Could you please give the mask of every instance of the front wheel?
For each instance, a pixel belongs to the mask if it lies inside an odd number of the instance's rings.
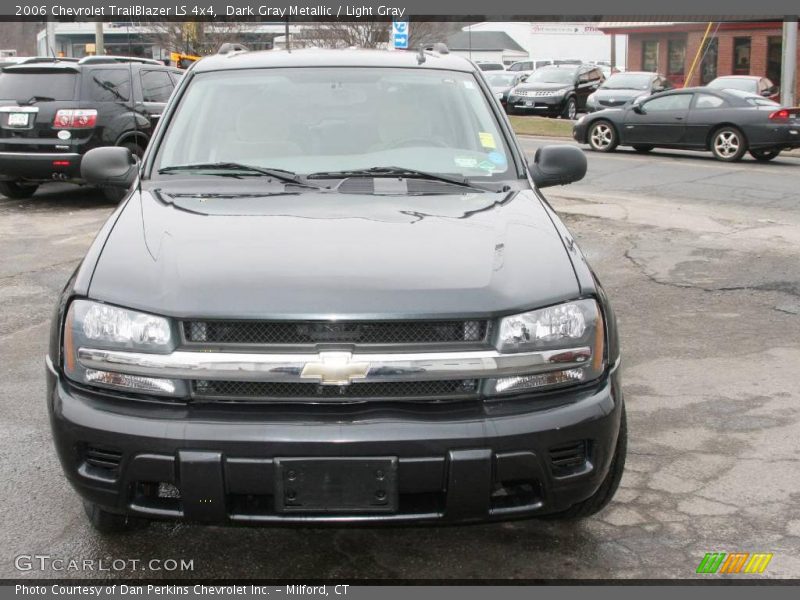
[[[722,127],[713,134],[711,144],[711,150],[714,156],[719,160],[726,162],[734,162],[741,159],[747,149],[747,143],[742,132],[738,129],[734,127]]]
[[[771,161],[775,158],[780,154],[781,150],[777,149],[751,149],[749,152],[752,157],[758,161],[763,162]]]
[[[609,121],[601,120],[591,124],[588,135],[588,143],[593,150],[601,152],[610,152],[614,150],[618,144],[617,133],[613,126]]]
[[[565,119],[574,120],[577,115],[577,105],[576,101],[574,97],[570,97],[567,101],[565,106],[561,115]]]
[[[610,503],[619,486],[624,470],[627,451],[627,423],[625,409],[623,405],[619,431],[614,455],[608,473],[598,489],[593,495],[564,511],[543,516],[546,518],[556,520],[572,520],[586,518],[600,511]]]
[[[22,185],[16,182],[6,181],[4,182],[0,182],[0,194],[11,199],[26,199],[32,197],[38,188],[38,184],[28,185]]]

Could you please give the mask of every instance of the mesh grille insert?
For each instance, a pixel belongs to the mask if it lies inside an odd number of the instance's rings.
[[[488,328],[487,322],[478,320],[449,320],[443,321],[323,321],[284,322],[266,321],[185,321],[183,325],[187,341],[194,343],[248,344],[271,345],[297,345],[327,343],[379,344],[478,343],[485,341]]]
[[[224,381],[200,380],[194,382],[193,390],[196,398],[263,400],[330,399],[425,398],[430,400],[474,397],[478,388],[478,381],[474,379],[465,380],[446,380],[428,381],[355,383],[345,386],[322,385],[317,383]]]

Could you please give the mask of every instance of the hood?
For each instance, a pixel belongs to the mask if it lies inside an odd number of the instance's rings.
[[[533,82],[526,82],[518,85],[517,88],[523,90],[546,91],[553,91],[565,89],[572,89],[574,86],[570,83],[555,83]]]
[[[610,89],[601,87],[593,93],[596,100],[610,100],[619,101],[623,100],[627,101],[643,95],[647,95],[650,93],[645,90],[621,89]]]
[[[207,188],[218,180],[203,179],[204,192],[196,182],[193,189],[152,181],[130,198],[109,235],[95,269],[88,295],[95,299],[174,317],[241,318],[380,318],[491,315],[553,303],[579,294],[577,279],[561,239],[534,191],[413,196],[390,196],[312,192],[268,196],[254,187],[250,192],[226,181],[224,197]]]

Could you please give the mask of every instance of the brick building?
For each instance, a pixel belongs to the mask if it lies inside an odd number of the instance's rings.
[[[691,85],[704,85],[716,77],[726,75],[752,75],[765,76],[780,86],[781,74],[782,38],[782,21],[760,21],[756,22],[734,22],[712,23],[709,35],[690,81],[686,81],[693,62],[700,48],[708,23],[700,22],[600,23],[599,28],[607,34],[623,34],[628,36],[627,70],[662,71],[676,86]],[[800,98],[800,79],[795,95]]]

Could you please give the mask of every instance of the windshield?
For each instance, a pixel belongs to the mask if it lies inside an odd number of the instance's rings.
[[[492,74],[487,74],[486,77],[491,87],[498,87],[511,86],[515,80],[516,75],[513,73],[494,73]]]
[[[516,178],[508,149],[489,104],[473,74],[419,69],[341,68],[291,68],[257,69],[201,73],[193,77],[166,132],[155,160],[155,170],[194,164],[229,162],[264,168],[283,169],[302,175],[323,172],[362,170],[377,167],[395,167],[474,178]]]
[[[643,90],[649,90],[651,79],[651,75],[647,74],[617,73],[613,75],[605,82],[600,86],[605,89],[620,89]]]
[[[535,82],[546,83],[560,83],[569,84],[573,83],[576,71],[575,69],[553,68],[541,68],[533,73],[528,79],[527,83]]]
[[[709,83],[708,87],[716,89],[733,89],[750,92],[753,92],[757,90],[756,80],[736,78],[723,78],[721,79],[716,79]]]
[[[73,72],[66,72],[58,70],[48,70],[50,71],[37,73],[4,71],[0,73],[0,100],[17,100],[25,102],[36,96],[51,98],[58,101],[74,99],[75,85],[77,74]]]

